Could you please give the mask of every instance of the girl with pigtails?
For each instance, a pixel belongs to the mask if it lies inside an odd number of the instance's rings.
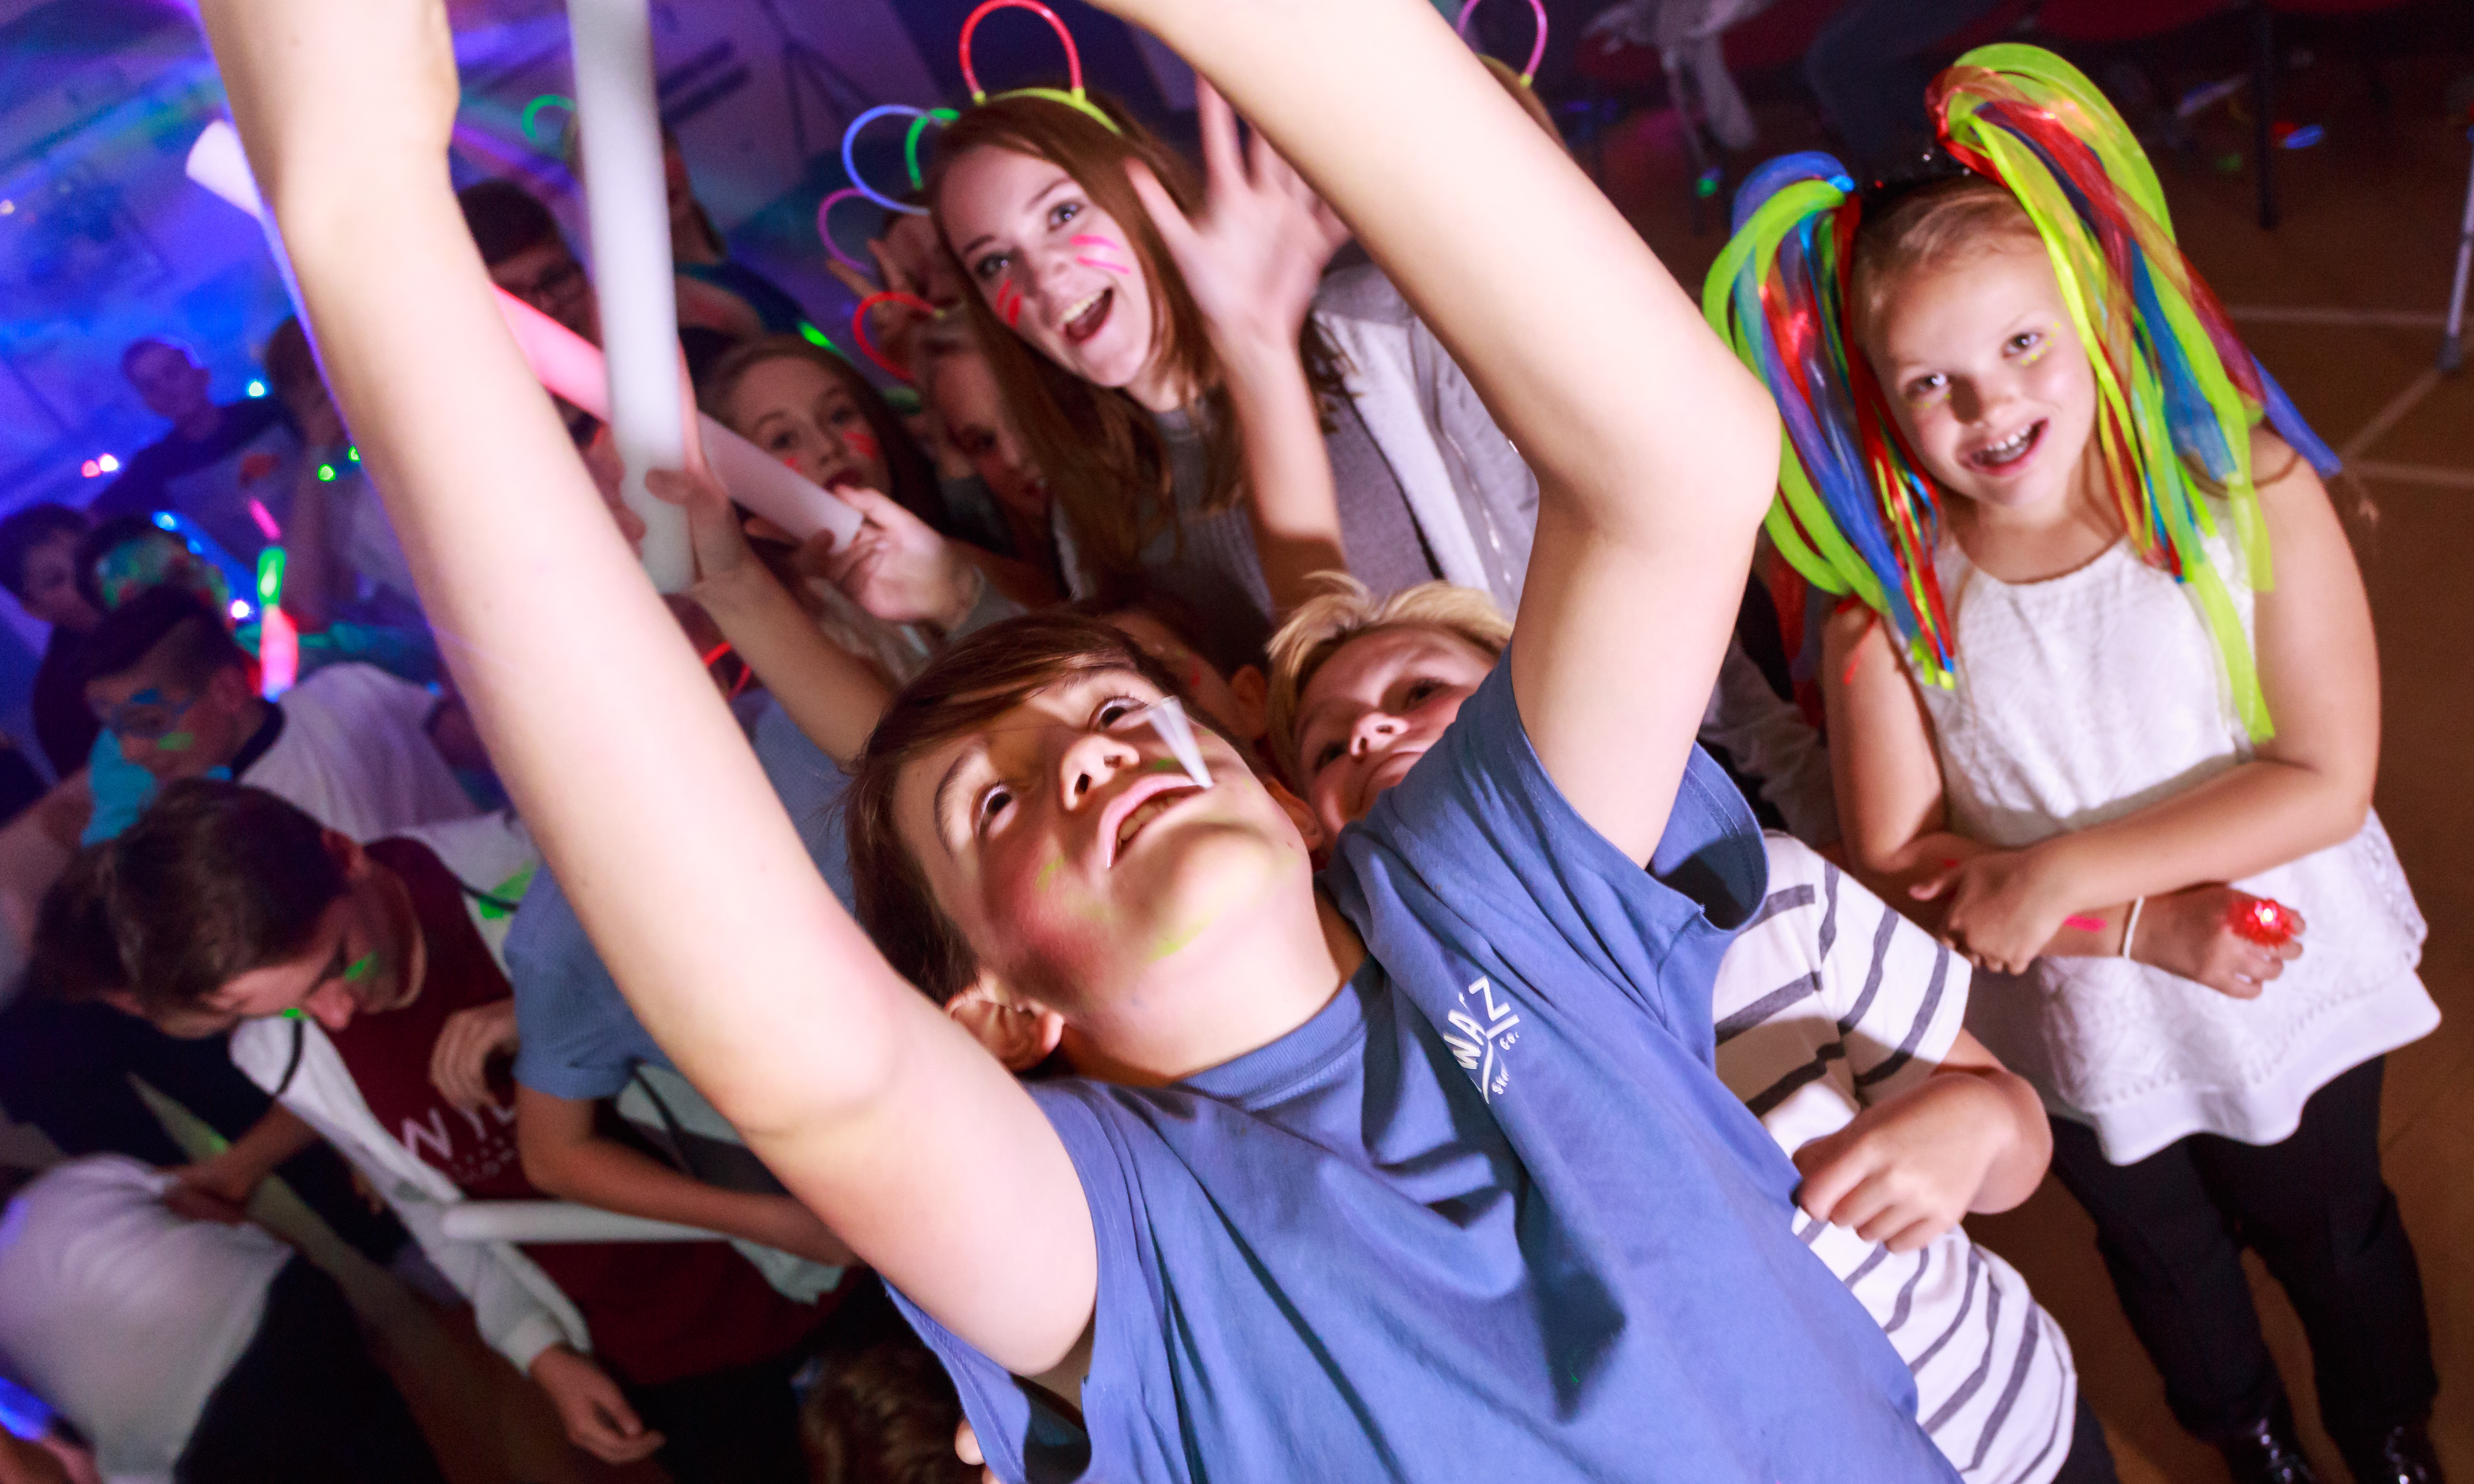
[[[1776,160],[1747,182],[1704,309],[1777,398],[1789,435],[1768,529],[1779,553],[1835,611],[1815,619],[1842,825],[1856,865],[1984,968],[1969,1028],[2043,1093],[2054,1124],[2053,1169],[2093,1217],[2115,1287],[2184,1427],[2221,1448],[2238,1480],[2311,1480],[2238,1255],[2250,1245],[2292,1297],[2313,1346],[2321,1411],[2358,1483],[2438,1479],[2424,1425],[2436,1386],[2415,1257],[2379,1171],[2378,1116],[2383,1055],[2430,1032],[2438,1013],[2414,974],[2424,927],[2371,803],[2379,742],[2378,667],[2364,587],[2320,478],[2336,464],[2241,341],[2176,245],[2158,181],[2117,113],[2083,75],[2043,51],[2005,44],[1972,52],[1935,82],[1929,103],[1955,171],[1930,182],[1861,194],[1826,155]]]

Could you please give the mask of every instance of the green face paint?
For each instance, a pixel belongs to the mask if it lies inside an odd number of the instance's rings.
[[[1045,890],[1050,888],[1065,864],[1062,856],[1057,856],[1050,861],[1037,875],[1034,882],[1035,888]]]
[[[188,729],[167,733],[155,741],[157,750],[164,752],[183,752],[196,743],[196,734]]]
[[[299,1007],[290,1007],[280,1011],[281,1018],[297,1021],[306,1018],[303,1009]]]
[[[346,983],[359,983],[372,977],[379,968],[379,955],[375,950],[355,960],[343,970],[342,977]]]

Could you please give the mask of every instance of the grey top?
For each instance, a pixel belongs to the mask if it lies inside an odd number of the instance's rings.
[[[1189,605],[1205,631],[1200,637],[1205,657],[1224,671],[1259,661],[1273,628],[1273,605],[1259,562],[1251,523],[1242,502],[1207,515],[1201,510],[1208,487],[1204,435],[1194,411],[1154,414],[1154,422],[1168,450],[1178,529],[1160,531],[1145,547],[1139,565],[1143,577]],[[1325,442],[1332,460],[1345,551],[1352,573],[1380,595],[1437,577],[1400,488],[1351,402],[1332,408],[1334,426]]]

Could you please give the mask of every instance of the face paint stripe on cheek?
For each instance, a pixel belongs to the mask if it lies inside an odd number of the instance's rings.
[[[998,292],[998,308],[1009,328],[1018,328],[1022,308],[1022,296],[1018,287],[1008,280],[1000,284]]]
[[[1103,235],[1081,234],[1070,239],[1070,245],[1086,250],[1075,259],[1079,264],[1122,275],[1129,275],[1132,271],[1130,265],[1119,259],[1118,255],[1124,252],[1122,245]]]

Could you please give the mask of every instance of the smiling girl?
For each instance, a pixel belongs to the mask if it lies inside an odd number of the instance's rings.
[[[1748,185],[1737,244],[1781,265],[1761,285],[1825,307],[1853,364],[1813,355],[1777,382],[1790,399],[1827,382],[1858,419],[1843,447],[1886,449],[1851,479],[1828,440],[1800,431],[1774,530],[1815,581],[1863,590],[1865,571],[1820,566],[1803,538],[1914,542],[1913,554],[1828,621],[1822,669],[1845,837],[1860,870],[1908,888],[1914,909],[1988,970],[1971,1025],[2004,1062],[2035,1082],[2053,1116],[2055,1172],[2094,1217],[2114,1284],[2184,1426],[2222,1448],[2239,1480],[2309,1478],[2241,1266],[2238,1231],[2292,1296],[2312,1342],[2323,1412],[2358,1480],[2436,1480],[2423,1425],[2435,1386],[2414,1254],[2378,1170],[2382,1057],[2430,1032],[2438,1015],[2414,973],[2424,926],[2370,802],[2380,746],[2378,662],[2363,583],[2325,489],[2294,445],[2316,446],[2183,261],[2144,158],[2101,95],[2063,62],[2026,47],[1992,47],[1966,57],[1934,85],[1944,138],[1972,172],[1865,203],[1844,280],[1828,263],[1845,188],[1834,162],[1783,161]],[[1801,354],[1747,318],[1736,323],[1748,358]],[[1748,293],[1725,266],[1713,278],[1713,315]],[[2096,943],[2054,946],[2087,913],[2106,926]],[[1827,531],[1813,487],[1849,492]]]
[[[1004,97],[967,111],[942,134],[928,199],[971,294],[966,300],[1030,455],[1055,492],[1068,579],[1078,597],[1128,572],[1167,579],[1214,620],[1209,656],[1224,669],[1249,662],[1296,595],[1289,576],[1341,564],[1380,593],[1441,576],[1491,592],[1507,609],[1517,604],[1536,514],[1536,480],[1437,338],[1372,267],[1319,278],[1344,234],[1267,146],[1242,151],[1225,105],[1205,87],[1199,101],[1209,183],[1121,109],[1107,109],[1113,126],[1050,98]],[[1243,479],[1240,439],[1255,435],[1266,396],[1291,401],[1320,422],[1327,477],[1337,486],[1341,550],[1310,557],[1249,526],[1246,501],[1292,494],[1285,482]]]

